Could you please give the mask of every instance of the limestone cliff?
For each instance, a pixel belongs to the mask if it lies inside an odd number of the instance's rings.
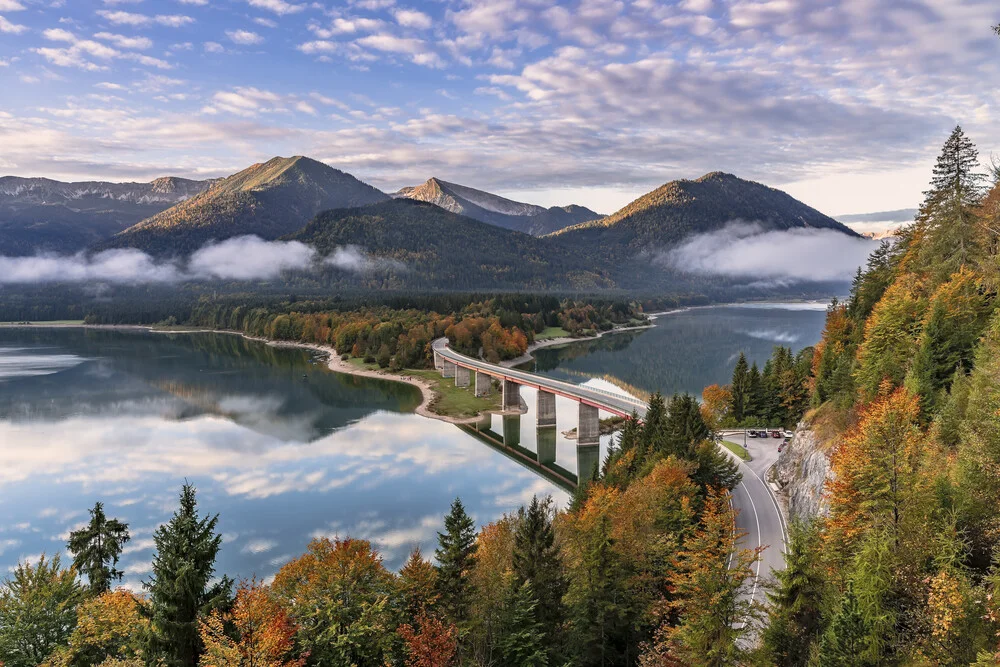
[[[775,467],[776,476],[789,516],[793,519],[806,519],[828,514],[829,507],[823,496],[824,485],[832,476],[829,455],[829,447],[821,441],[814,429],[805,422],[800,422],[790,443],[784,448]]]

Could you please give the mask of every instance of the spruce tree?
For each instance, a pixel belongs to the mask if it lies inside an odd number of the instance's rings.
[[[224,608],[229,602],[232,583],[227,576],[212,585],[215,569],[215,562],[222,545],[222,538],[216,531],[218,516],[202,517],[198,514],[195,487],[185,484],[180,495],[180,506],[168,523],[159,527],[153,535],[157,551],[153,561],[153,579],[145,583],[149,596],[149,615],[151,623],[150,653],[164,661],[167,665],[181,667],[195,667],[202,649],[197,622],[212,611]]]
[[[526,511],[524,507],[519,510],[514,539],[513,558],[513,570],[517,584],[530,586],[536,599],[535,618],[545,631],[547,647],[555,647],[559,640],[559,629],[564,618],[563,599],[567,586],[558,549],[555,543],[555,533],[552,523],[553,508],[551,496],[541,500],[534,496]]]
[[[748,364],[744,353],[740,352],[733,374],[731,386],[731,394],[732,398],[731,413],[737,424],[742,423],[747,416],[747,409],[750,398],[750,380]]]
[[[748,397],[746,409],[746,416],[759,421],[766,416],[762,414],[765,404],[762,376],[755,361],[751,367],[748,376]]]
[[[550,663],[547,647],[552,645],[546,641],[545,626],[539,621],[537,609],[538,603],[530,583],[526,581],[511,588],[505,605],[500,632],[496,647],[499,658],[498,664],[522,667],[544,667]]]
[[[977,148],[957,125],[944,145],[935,165],[930,189],[924,193],[925,199],[918,213],[917,224],[926,237],[919,254],[923,265],[940,283],[962,266],[969,265],[975,257],[978,238],[977,219],[974,211],[982,201],[986,177],[980,170]]]
[[[694,459],[698,443],[711,438],[711,432],[704,420],[697,400],[689,394],[679,394],[673,396],[670,403],[664,430],[665,437],[663,442],[657,444],[657,449],[668,455],[673,455],[686,460]]]
[[[115,519],[108,519],[104,512],[102,503],[97,502],[90,512],[91,519],[87,526],[79,530],[71,532],[68,541],[68,549],[74,556],[73,566],[78,572],[87,576],[91,593],[96,596],[109,591],[113,581],[120,580],[124,573],[116,568],[124,546],[130,539],[128,524]]]
[[[439,546],[435,553],[438,563],[437,585],[440,596],[440,606],[451,621],[457,623],[465,622],[468,618],[470,592],[469,575],[474,565],[474,556],[477,546],[474,522],[467,514],[460,499],[456,498],[444,520],[445,533],[438,533]]]
[[[867,667],[873,664],[862,657],[869,651],[868,639],[871,628],[865,617],[852,584],[849,583],[838,610],[822,639],[819,663],[822,667]]]

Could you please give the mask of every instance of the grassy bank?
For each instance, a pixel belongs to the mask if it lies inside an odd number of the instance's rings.
[[[745,461],[750,461],[751,457],[746,449],[742,446],[738,444],[723,440],[721,444],[729,450]]]

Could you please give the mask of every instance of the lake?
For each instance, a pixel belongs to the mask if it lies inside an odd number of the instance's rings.
[[[557,399],[557,430],[536,431],[533,390],[521,390],[529,412],[521,417],[489,416],[476,426],[460,427],[413,414],[421,394],[409,385],[330,372],[315,352],[277,347],[225,334],[167,334],[130,330],[0,328],[0,572],[6,572],[21,559],[63,552],[68,532],[79,526],[95,501],[104,501],[108,514],[129,521],[133,538],[122,560],[127,586],[138,587],[151,571],[153,529],[170,517],[185,478],[197,486],[201,510],[219,514],[224,543],[218,570],[231,575],[269,577],[317,536],[369,538],[382,552],[389,568],[398,568],[415,545],[432,555],[444,513],[457,495],[480,524],[496,519],[538,495],[549,494],[565,505],[570,485],[604,456],[610,436],[603,436],[600,450],[582,451],[562,433],[576,426],[576,403]],[[654,328],[538,352],[538,369],[552,376],[609,388],[625,383],[650,389],[699,391],[705,383],[726,381],[740,348],[762,363],[777,342],[799,348],[817,341],[824,321],[822,306],[699,308],[662,316]]]

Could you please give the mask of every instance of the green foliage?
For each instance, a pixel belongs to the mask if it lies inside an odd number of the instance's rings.
[[[77,582],[77,572],[63,569],[58,555],[49,560],[42,555],[35,564],[19,563],[12,573],[0,586],[0,658],[6,667],[35,667],[41,663],[57,648],[67,643],[76,623],[76,608],[85,598],[84,591]]]
[[[466,513],[460,499],[456,498],[444,521],[445,533],[438,533],[439,546],[435,553],[438,564],[438,572],[437,583],[441,608],[447,618],[456,623],[461,623],[468,620],[470,594],[468,579],[473,566],[473,559],[477,548],[475,526],[474,522]]]
[[[123,572],[116,569],[123,547],[129,540],[128,524],[115,519],[108,519],[104,513],[102,502],[98,502],[90,512],[91,519],[86,527],[70,533],[68,544],[68,549],[74,556],[73,566],[78,572],[87,576],[92,594],[99,595],[110,590],[112,582],[122,578]]]
[[[192,667],[196,665],[202,647],[198,631],[198,618],[214,610],[224,608],[228,603],[233,583],[227,576],[214,583],[215,562],[222,545],[222,536],[216,532],[219,516],[203,517],[198,514],[195,487],[185,483],[180,494],[180,506],[168,523],[159,527],[153,536],[157,552],[153,560],[153,578],[145,584],[150,596],[150,606],[147,612],[151,621],[150,654],[161,658],[170,667]]]
[[[538,605],[530,582],[526,581],[518,585],[511,587],[504,608],[499,636],[496,649],[500,665],[516,665],[524,667],[544,667],[549,664],[548,649],[549,644],[546,639],[546,626],[539,620]]]
[[[547,655],[561,643],[559,631],[565,615],[563,600],[567,585],[559,552],[555,542],[555,531],[551,521],[554,514],[551,497],[540,500],[535,495],[527,509],[522,507],[518,513],[514,539],[513,560],[514,581],[518,586],[530,586],[530,592],[517,594],[525,596],[531,594],[536,598],[537,604],[533,603],[534,617],[543,635]]]

